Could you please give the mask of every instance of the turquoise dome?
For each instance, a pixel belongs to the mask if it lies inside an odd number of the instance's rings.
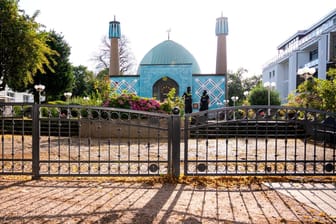
[[[186,49],[181,45],[171,40],[166,40],[157,45],[153,48],[145,55],[140,64],[160,65],[167,64],[171,65],[178,64],[192,64],[192,73],[195,74],[201,74],[200,69],[198,64],[196,60],[192,54]]]

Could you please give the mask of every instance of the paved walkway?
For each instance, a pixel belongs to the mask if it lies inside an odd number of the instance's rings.
[[[86,180],[73,178],[73,180],[52,179],[38,180],[8,180],[0,178],[0,223],[314,223],[332,223],[336,220],[334,216],[336,205],[335,200],[336,188],[334,184],[308,184],[274,183],[259,185],[255,184],[229,187],[206,187],[182,184],[138,182],[119,182],[108,180]]]
[[[283,194],[295,199],[315,209],[322,211],[331,217],[335,218],[336,222],[336,183],[267,183],[266,186],[268,186]]]

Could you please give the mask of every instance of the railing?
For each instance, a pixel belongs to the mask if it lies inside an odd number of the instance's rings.
[[[238,175],[255,176],[266,175],[270,176],[297,175],[335,175],[335,157],[336,123],[335,114],[301,108],[277,107],[271,107],[271,113],[268,115],[268,108],[252,107],[237,107],[190,114],[186,116],[185,127],[184,175]],[[328,121],[329,125],[324,121]]]
[[[0,108],[1,130],[0,175],[30,175],[34,178],[45,176],[155,176],[167,174],[177,176],[182,175],[232,175],[335,175],[335,135],[335,113],[309,110],[303,108],[271,107],[269,116],[266,106],[231,107],[189,114],[184,117],[180,116],[103,107],[90,107],[71,105],[52,105],[1,103]]]
[[[171,116],[163,114],[134,111],[102,107],[90,107],[55,105],[7,105],[2,105],[2,111],[7,111],[1,115],[2,125],[2,139],[0,157],[0,173],[7,175],[32,175],[36,178],[43,176],[143,176],[169,174],[171,169],[171,147],[170,134],[173,133],[171,124]]]

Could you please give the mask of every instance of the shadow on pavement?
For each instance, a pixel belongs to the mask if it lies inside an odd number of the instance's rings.
[[[95,181],[87,180],[76,180],[72,181],[54,180],[33,180],[29,181],[7,180],[0,179],[0,223],[7,223],[120,223],[279,223],[283,222],[298,223],[316,222],[329,223],[335,221],[321,209],[322,200],[328,205],[336,207],[335,202],[328,199],[327,186],[319,185],[318,192],[314,193],[320,198],[320,202],[316,208],[306,204],[295,198],[296,196],[287,194],[284,189],[277,185],[270,186],[260,185],[237,186],[228,188],[220,187],[219,188],[167,183],[163,184],[149,184],[134,182]],[[295,187],[295,193],[304,188]],[[335,186],[330,192],[335,193]]]

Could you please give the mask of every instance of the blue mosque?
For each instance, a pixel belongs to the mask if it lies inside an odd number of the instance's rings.
[[[227,70],[226,37],[228,34],[228,23],[226,17],[220,16],[216,21],[215,32],[217,36],[216,74],[202,74],[198,63],[194,56],[188,50],[178,43],[170,39],[168,34],[168,39],[158,44],[148,51],[140,62],[136,75],[120,75],[119,70],[119,57],[118,42],[121,36],[120,27],[120,22],[115,20],[109,23],[109,38],[111,41],[110,64],[109,73],[111,84],[119,93],[125,91],[136,94],[143,97],[154,98],[161,101],[164,101],[169,91],[174,87],[177,95],[181,97],[188,87],[191,87],[192,94],[193,110],[195,112],[199,110],[199,103],[202,92],[207,89],[210,100],[209,109],[215,109],[223,106],[223,102],[227,99]]]

